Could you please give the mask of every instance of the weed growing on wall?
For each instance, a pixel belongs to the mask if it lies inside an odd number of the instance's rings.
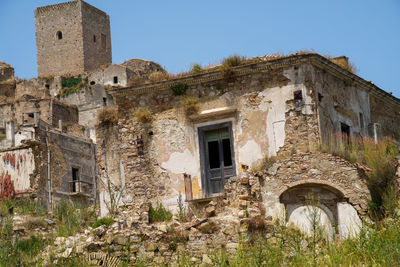
[[[173,214],[172,216],[172,212],[168,210],[163,207],[162,203],[160,203],[158,207],[155,208],[151,205],[150,205],[148,214],[149,216],[149,221],[150,223],[157,222],[168,221],[172,220]]]
[[[112,106],[110,107],[106,107],[99,112],[98,115],[98,124],[102,126],[110,126],[115,125],[118,121],[118,109],[116,106]]]
[[[180,84],[171,85],[170,88],[175,96],[184,95],[187,90],[189,86],[188,85],[183,83],[178,83]]]
[[[199,74],[203,72],[204,70],[200,64],[196,63],[192,63],[190,70],[191,73],[194,74]]]
[[[186,97],[182,100],[183,104],[184,110],[187,115],[191,115],[197,113],[199,109],[198,99],[193,97]]]
[[[137,118],[140,122],[145,123],[150,122],[152,119],[152,115],[150,111],[146,108],[140,107],[133,112],[133,116]]]

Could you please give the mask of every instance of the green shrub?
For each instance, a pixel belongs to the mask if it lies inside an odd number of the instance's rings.
[[[96,228],[102,225],[106,225],[108,227],[114,222],[113,218],[109,217],[105,217],[98,219],[93,225],[93,226],[91,227]]]
[[[201,65],[197,63],[194,63],[191,65],[190,72],[194,74],[198,74],[204,71],[204,70]]]
[[[161,202],[157,208],[153,208],[152,205],[150,205],[148,214],[149,216],[149,222],[151,223],[156,222],[169,221],[171,220],[173,216],[171,212],[163,207],[162,203]]]
[[[181,83],[179,84],[171,85],[170,88],[175,96],[184,95],[187,90],[189,86],[186,84]]]
[[[62,81],[62,88],[70,88],[75,87],[79,84],[82,83],[82,78],[80,77],[70,77],[66,78],[63,78]]]
[[[53,210],[54,211],[54,215],[57,220],[56,225],[57,236],[62,236],[64,237],[76,234],[79,231],[83,229],[88,226],[93,224],[96,218],[95,212],[91,208],[79,203],[71,203],[67,201],[62,201],[57,204]]]

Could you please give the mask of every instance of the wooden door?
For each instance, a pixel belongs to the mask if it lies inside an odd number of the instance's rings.
[[[227,180],[235,174],[233,147],[231,128],[230,126],[225,124],[227,127],[221,127],[202,130],[202,140],[203,144],[199,147],[202,147],[201,152],[203,158],[202,171],[205,177],[206,191],[206,196],[211,196],[222,193],[224,190],[224,185]]]

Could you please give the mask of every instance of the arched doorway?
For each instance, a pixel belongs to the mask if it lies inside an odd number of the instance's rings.
[[[322,235],[330,239],[337,231],[338,219],[338,203],[345,202],[347,201],[342,193],[337,189],[325,184],[308,184],[302,184],[289,188],[280,195],[280,202],[285,205],[286,213],[286,220],[288,225],[294,225],[307,234],[311,234],[316,229],[324,234]]]

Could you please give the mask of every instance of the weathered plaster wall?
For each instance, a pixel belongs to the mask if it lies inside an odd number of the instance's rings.
[[[388,136],[400,140],[400,105],[396,105],[387,101],[384,101],[382,97],[378,97],[374,95],[370,95],[371,122],[380,124],[383,136]]]
[[[35,170],[35,165],[34,156],[31,148],[24,146],[16,147],[6,150],[0,150],[0,170],[1,174],[8,173],[11,177],[16,193],[27,192],[32,186],[31,182],[32,176]]]
[[[341,122],[350,126],[350,137],[364,137],[369,135],[368,126],[371,122],[370,99],[370,94],[358,85],[348,80],[341,79],[319,68],[314,68],[307,79],[306,85],[315,92],[315,100],[318,104],[318,113],[320,121],[321,135],[324,142],[329,142],[331,136],[337,134],[340,138],[341,132]]]
[[[179,193],[185,194],[183,173],[191,174],[193,198],[200,198],[204,196],[201,179],[198,133],[198,127],[228,121],[232,122],[234,148],[237,173],[243,168],[254,167],[267,156],[276,155],[279,149],[292,154],[293,148],[302,151],[314,149],[318,140],[316,115],[312,106],[312,94],[304,85],[305,74],[309,71],[309,67],[304,65],[295,68],[270,70],[237,77],[232,83],[222,80],[191,85],[185,95],[199,98],[199,111],[197,115],[189,116],[184,113],[182,102],[184,96],[173,96],[169,89],[152,93],[115,94],[115,101],[119,107],[120,119],[117,127],[119,131],[118,142],[113,149],[121,154],[127,185],[145,180],[148,175],[155,177],[153,182],[147,181],[145,188],[147,195],[155,197],[147,199],[154,202],[161,201],[168,206],[175,206]],[[142,124],[132,115],[136,107],[145,107],[152,112],[152,122]],[[295,107],[293,102],[294,92],[298,90],[302,91],[303,101]],[[303,138],[293,138],[289,143],[284,136],[293,134],[294,130]],[[303,124],[304,119],[294,119],[297,117],[310,117],[314,123]],[[138,150],[136,142],[138,138],[143,144]],[[138,191],[128,190],[128,194],[137,195]],[[230,110],[227,114],[224,110]],[[141,187],[138,185],[131,188]],[[142,166],[146,162],[147,166]]]

